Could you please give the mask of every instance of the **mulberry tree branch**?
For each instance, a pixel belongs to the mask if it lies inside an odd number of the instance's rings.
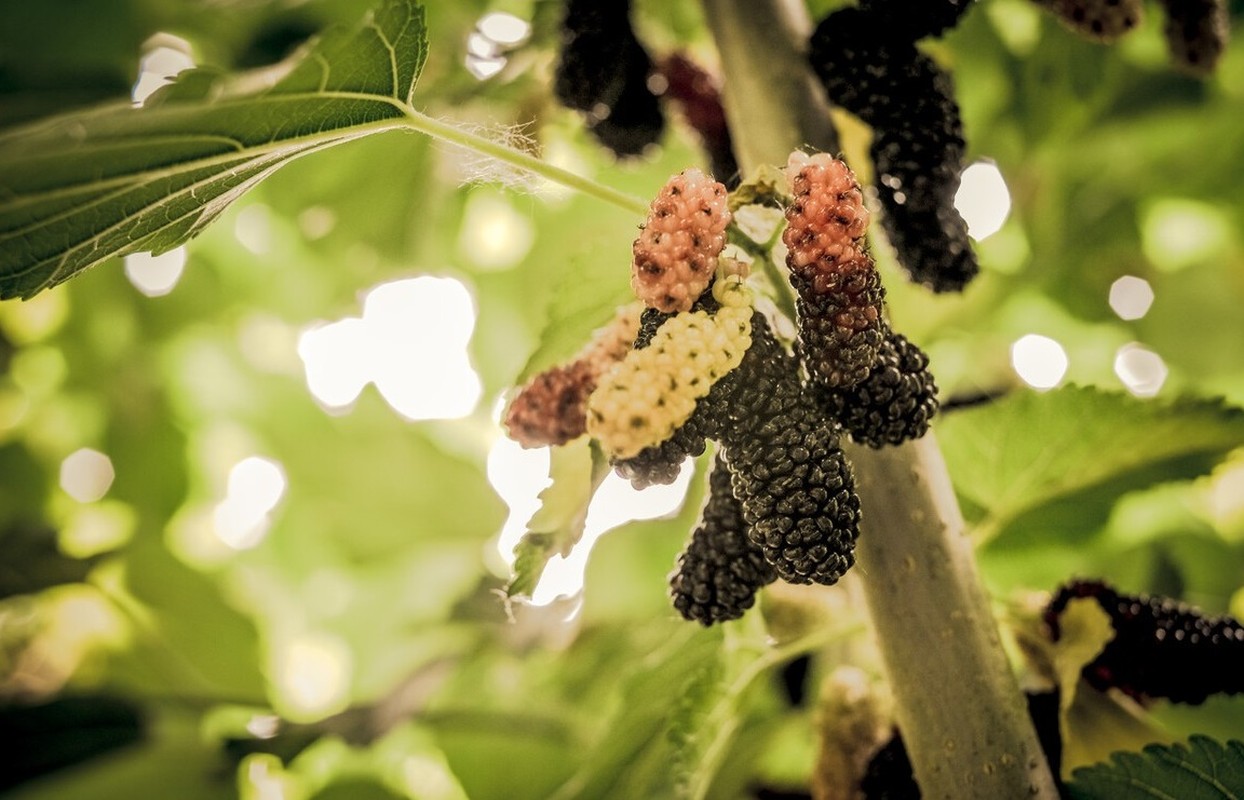
[[[879,450],[851,447],[864,514],[857,566],[895,698],[898,721],[924,797],[987,800],[1002,798],[1058,798],[1057,790],[1031,724],[977,574],[974,557],[941,452],[931,434],[914,442]],[[701,0],[717,44],[725,76],[725,105],[740,165],[748,172],[765,163],[782,164],[791,150],[805,144],[834,153],[838,146],[824,99],[799,50],[811,26],[800,0]]]

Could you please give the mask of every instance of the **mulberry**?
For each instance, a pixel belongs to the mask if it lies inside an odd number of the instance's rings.
[[[752,539],[781,578],[792,583],[834,584],[853,563],[860,516],[860,502],[854,488],[854,479],[834,431],[796,377],[796,363],[775,338],[762,314],[756,313],[752,321],[752,345],[739,367],[723,380],[716,410],[717,430],[709,432],[719,439]]]
[[[815,381],[831,387],[851,386],[866,377],[881,345],[884,292],[878,274],[863,242],[869,218],[857,180],[846,164],[826,154],[806,155],[796,150],[788,162],[787,177],[794,200],[786,212],[788,223],[782,238],[788,248],[787,263],[791,273],[791,281],[798,294],[800,350]]]
[[[938,408],[937,385],[929,369],[928,357],[920,348],[902,335],[888,330],[876,362],[865,380],[850,388],[818,391],[818,396],[830,417],[835,418],[857,443],[879,448],[887,444],[894,445],[924,436]]]
[[[751,295],[740,279],[735,276],[717,283],[713,292],[721,307],[713,316],[701,311],[680,313],[662,324],[647,347],[630,351],[620,364],[609,373],[589,398],[587,429],[612,458],[628,458],[669,438],[693,414],[698,400],[708,394],[715,382],[738,366],[750,344],[751,324]]]
[[[732,493],[730,473],[719,456],[709,477],[709,496],[688,545],[679,557],[677,567],[670,580],[671,597],[674,606],[685,619],[706,625],[740,618],[754,603],[757,591],[776,579],[776,573],[748,537],[741,506]]]
[[[506,413],[505,424],[510,437],[526,448],[564,444],[586,432],[586,416],[587,400],[603,374],[627,354],[639,329],[640,315],[637,304],[622,307],[608,325],[597,331],[590,343],[576,359],[540,373],[518,392]]]
[[[1137,27],[1143,17],[1143,8],[1141,0],[1033,0],[1040,6],[1046,9],[1071,30],[1086,38],[1105,43],[1114,41]]]
[[[734,156],[732,140],[720,94],[712,77],[697,64],[681,54],[676,53],[663,60],[658,68],[668,85],[664,95],[677,103],[688,124],[698,134],[709,157],[711,174],[731,189],[739,183],[739,166]]]
[[[954,99],[950,77],[909,43],[884,38],[875,20],[859,9],[847,8],[827,16],[816,29],[810,43],[810,62],[826,88],[830,100],[856,115],[873,128],[874,136],[870,154],[874,162],[883,226],[900,262],[914,280],[938,291],[960,291],[979,270],[964,221],[954,206],[965,146],[958,106]]]
[[[1164,32],[1172,58],[1180,67],[1196,75],[1207,75],[1212,72],[1227,45],[1230,25],[1225,0],[1161,0],[1166,16]]]
[[[874,18],[876,24],[883,27],[886,36],[907,42],[913,42],[920,39],[939,36],[956,25],[964,14],[973,4],[973,0],[861,0],[859,8]]]
[[[648,77],[652,69],[651,60],[636,36],[629,20],[630,3],[625,0],[568,0],[562,26],[562,47],[555,73],[554,92],[562,104],[587,114],[589,129],[601,143],[620,156],[637,155],[660,138],[664,124],[658,98],[648,87]]]
[[[1083,677],[1098,690],[1117,688],[1135,699],[1164,698],[1177,703],[1200,704],[1212,694],[1223,693],[1234,694],[1244,691],[1244,624],[1230,617],[1208,617],[1189,606],[1166,597],[1121,594],[1103,581],[1074,581],[1060,588],[1048,606],[1044,616],[1055,642],[1060,638],[1059,616],[1072,598],[1093,598],[1109,616],[1116,633],[1098,657],[1084,668]]]
[[[697,169],[689,169],[670,179],[653,201],[643,230],[633,244],[633,264],[631,285],[636,295],[648,305],[666,313],[688,311],[713,279],[718,255],[725,245],[725,230],[731,219],[724,185],[709,178]]]

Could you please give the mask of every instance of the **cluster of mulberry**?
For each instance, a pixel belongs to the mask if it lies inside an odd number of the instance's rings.
[[[562,47],[555,75],[554,91],[562,104],[585,113],[589,129],[600,142],[621,157],[637,155],[660,138],[665,124],[658,98],[649,88],[648,79],[653,67],[650,57],[636,36],[631,24],[629,0],[568,0],[562,24]]]
[[[707,625],[738,617],[753,604],[756,592],[771,581],[834,584],[853,564],[861,513],[851,468],[839,444],[843,428],[859,441],[879,446],[922,435],[936,406],[936,389],[922,352],[888,328],[882,317],[884,294],[864,241],[868,219],[859,185],[846,165],[828,156],[795,153],[786,171],[792,194],[785,237],[791,281],[799,289],[800,337],[794,354],[774,335],[766,315],[754,309],[743,263],[721,256],[730,217],[725,187],[693,169],[672,177],[655,200],[633,252],[632,287],[646,307],[630,314],[626,336],[604,335],[580,359],[541,375],[518,396],[506,420],[512,436],[530,444],[559,443],[586,432],[598,442],[617,472],[638,488],[672,482],[688,456],[699,456],[715,441],[718,455],[703,516],[670,578],[674,607],[687,618]]]
[[[1084,668],[1082,676],[1097,690],[1117,689],[1136,699],[1164,698],[1177,703],[1200,704],[1211,695],[1222,693],[1234,694],[1244,691],[1244,624],[1230,617],[1207,617],[1194,608],[1166,597],[1122,594],[1102,581],[1074,581],[1060,588],[1046,609],[1045,620],[1055,641],[1060,638],[1059,616],[1073,598],[1092,598],[1109,616],[1116,633],[1098,657]]]
[[[593,339],[580,355],[568,363],[555,366],[537,375],[517,393],[506,414],[504,424],[511,438],[527,448],[565,444],[586,432],[587,401],[601,377],[630,351],[640,324],[640,313],[637,304],[621,308],[612,322],[597,332]]]
[[[651,307],[666,313],[687,311],[713,280],[718,256],[725,244],[725,231],[731,219],[725,186],[704,175],[700,170],[691,168],[673,177],[666,183],[651,204],[650,211],[640,235],[633,243],[632,288],[638,298]]]
[[[733,494],[730,472],[719,456],[710,474],[708,497],[689,542],[678,558],[677,567],[670,580],[670,590],[674,608],[689,621],[697,621],[705,625],[739,618],[754,604],[756,592],[776,579],[776,572],[749,538],[741,504]]]
[[[818,26],[810,40],[809,57],[832,102],[854,114],[874,129],[871,150],[883,225],[901,263],[914,280],[939,292],[960,291],[979,270],[964,221],[954,206],[965,148],[960,116],[949,75],[914,47],[911,31],[902,26],[891,31],[891,17],[875,15],[884,4],[875,3],[867,8],[846,8],[828,15]],[[949,10],[940,19],[958,19]],[[923,31],[938,26],[927,24]]]
[[[802,356],[812,377],[819,383],[829,387],[850,386],[864,379],[875,361],[882,341],[884,289],[864,242],[869,217],[857,179],[845,163],[824,153],[809,156],[797,150],[791,155],[786,170],[793,201],[786,211],[787,226],[783,234],[791,283],[798,293],[799,337]]]

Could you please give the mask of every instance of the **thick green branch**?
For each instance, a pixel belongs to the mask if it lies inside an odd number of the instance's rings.
[[[879,451],[851,449],[864,512],[857,567],[896,699],[897,717],[924,797],[981,800],[1005,798],[1054,798],[1058,796],[976,573],[973,553],[940,451],[932,434],[916,442]],[[809,88],[813,79],[798,49],[809,28],[803,4],[797,0],[702,0],[723,63],[727,114],[741,165],[749,172],[764,163],[783,163],[791,150],[806,143],[831,152],[838,148],[820,92]]]

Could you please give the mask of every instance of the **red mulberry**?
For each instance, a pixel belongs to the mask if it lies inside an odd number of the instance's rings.
[[[585,433],[587,401],[602,375],[628,352],[639,328],[639,309],[633,305],[620,309],[612,322],[597,332],[585,350],[573,361],[549,369],[537,375],[516,395],[506,414],[505,425],[510,437],[527,448],[563,444]]]
[[[689,169],[670,179],[653,202],[643,230],[633,245],[632,287],[636,295],[648,305],[666,313],[689,310],[713,279],[717,258],[725,243],[725,230],[731,219],[724,185],[707,177],[697,169]]]
[[[739,179],[739,166],[734,155],[732,141],[719,91],[712,77],[699,66],[684,55],[676,53],[663,60],[658,67],[668,86],[664,95],[677,103],[688,124],[698,134],[709,157],[711,174],[728,187],[737,186]]]
[[[865,380],[851,388],[819,391],[818,395],[828,415],[837,420],[856,442],[876,448],[889,444],[894,445],[924,436],[938,408],[937,385],[928,367],[928,357],[920,348],[900,334],[888,330],[877,358]]]
[[[1084,668],[1083,677],[1101,692],[1114,687],[1135,698],[1165,698],[1177,703],[1200,704],[1212,694],[1244,692],[1244,625],[1230,617],[1208,617],[1189,606],[1166,597],[1122,594],[1102,581],[1073,581],[1060,589],[1046,609],[1045,618],[1055,642],[1060,638],[1059,616],[1072,598],[1093,598],[1109,616],[1116,634],[1098,657]]]
[[[1048,10],[1067,27],[1086,38],[1101,42],[1112,42],[1137,27],[1143,17],[1143,8],[1140,0],[1033,0],[1039,5]]]
[[[914,280],[938,291],[960,291],[979,270],[965,223],[954,206],[965,146],[960,116],[949,76],[909,43],[884,38],[875,20],[859,9],[847,8],[825,17],[810,41],[810,59],[832,102],[855,114],[874,129],[872,151],[884,229],[902,264]]]
[[[748,536],[741,506],[732,493],[730,474],[720,456],[710,473],[708,498],[688,545],[679,557],[677,567],[670,580],[671,597],[674,606],[685,619],[706,625],[739,618],[753,605],[757,591],[776,579],[775,572]]]
[[[1164,32],[1172,58],[1183,69],[1197,75],[1208,75],[1215,67],[1226,47],[1229,37],[1230,21],[1224,0],[1161,0],[1166,16]]]
[[[554,92],[564,105],[586,113],[590,130],[600,142],[620,156],[637,155],[660,138],[664,125],[659,100],[648,87],[648,78],[652,68],[651,60],[636,36],[629,20],[630,3],[625,0],[568,0],[562,26],[563,43],[555,75]]]
[[[787,168],[787,177],[794,200],[786,212],[788,224],[783,234],[792,283],[798,294],[800,350],[814,380],[830,387],[851,386],[866,377],[881,345],[883,288],[864,241],[869,218],[857,180],[846,164],[824,153],[809,156],[797,151],[791,155]]]

